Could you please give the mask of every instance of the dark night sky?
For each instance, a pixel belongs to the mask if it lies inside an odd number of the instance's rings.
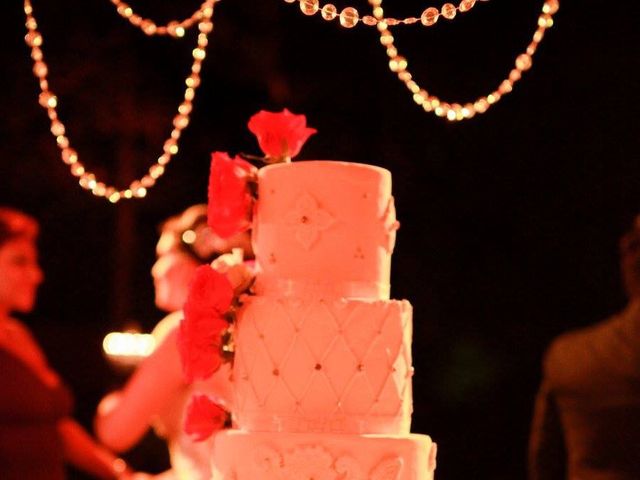
[[[23,208],[42,220],[41,256],[47,276],[36,313],[27,319],[58,369],[76,391],[78,417],[88,426],[98,398],[125,378],[107,366],[98,349],[104,333],[132,321],[149,330],[162,315],[153,307],[150,271],[159,221],[193,203],[205,200],[210,151],[260,153],[245,123],[259,109],[288,109],[304,114],[319,133],[308,142],[299,159],[346,159],[390,168],[401,226],[393,264],[393,297],[410,299],[414,306],[415,413],[413,431],[430,434],[439,444],[439,479],[523,479],[527,436],[542,351],[555,334],[605,318],[624,304],[617,264],[617,239],[640,208],[640,147],[638,125],[638,28],[629,6],[594,0],[564,1],[528,72],[512,92],[483,116],[454,125],[423,112],[389,71],[374,29],[361,26],[351,31],[300,13],[297,7],[279,0],[223,1],[216,7],[215,28],[191,122],[181,142],[181,151],[146,200],[114,206],[81,190],[59,158],[44,111],[37,105],[37,87],[26,46],[20,1],[6,4],[1,55],[0,202]],[[33,0],[42,33],[52,89],[59,95],[60,113],[83,162],[111,182],[126,185],[132,178],[116,174],[118,156],[140,177],[159,153],[181,94],[195,39],[189,35],[181,41],[148,38],[118,17],[108,0]],[[397,30],[397,43],[419,82],[438,96],[464,102],[489,92],[500,82],[531,38],[542,0],[490,0],[452,22],[427,29],[417,26]],[[199,2],[139,1],[131,4],[159,22],[190,14]],[[155,469],[157,443],[151,441],[130,456],[136,466]],[[423,10],[425,1],[386,2],[388,15],[407,16]],[[367,3],[352,3],[363,13]],[[129,220],[132,234],[123,233]]]

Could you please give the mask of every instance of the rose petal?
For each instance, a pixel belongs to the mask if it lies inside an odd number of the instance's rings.
[[[212,230],[222,238],[228,238],[250,228],[253,199],[248,187],[248,182],[256,173],[257,169],[243,159],[237,157],[232,159],[225,152],[213,152],[212,157],[210,171],[208,195],[208,223]]]
[[[184,427],[186,433],[192,436],[195,441],[202,441],[207,439],[216,431],[222,429],[225,423],[227,414],[224,410],[207,396],[198,394],[193,396],[187,408]]]
[[[249,130],[256,136],[261,149],[266,156],[273,159],[283,160],[298,155],[302,147],[307,140],[317,130],[306,127],[306,117],[303,115],[297,115],[292,113],[286,109],[281,112],[275,112],[261,111],[252,116],[248,124]]]

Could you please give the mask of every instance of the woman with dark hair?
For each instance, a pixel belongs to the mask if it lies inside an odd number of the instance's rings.
[[[37,246],[38,224],[32,217],[11,208],[0,207],[0,369],[2,386],[0,390],[0,477],[4,480],[59,480],[65,478],[65,462],[97,478],[104,479],[131,478],[126,464],[105,448],[97,444],[81,426],[70,417],[73,403],[71,393],[48,363],[41,349],[27,327],[12,315],[16,313],[28,313],[33,309],[38,287],[44,278],[38,262]]]
[[[155,328],[156,347],[153,353],[142,362],[122,390],[105,396],[98,409],[95,425],[98,438],[115,451],[124,451],[134,446],[151,427],[167,441],[172,469],[159,476],[164,479],[189,480],[211,480],[210,462],[211,442],[196,443],[184,433],[183,419],[188,402],[194,393],[206,393],[216,397],[221,404],[229,403],[231,395],[230,370],[227,365],[206,381],[185,382],[176,343],[177,329],[182,318],[182,308],[187,296],[190,282],[197,268],[236,248],[242,249],[245,254],[251,254],[250,236],[244,232],[225,240],[214,234],[207,225],[207,205],[195,205],[165,222],[156,248],[157,260],[152,269],[155,289],[155,301],[158,308],[170,313]]]

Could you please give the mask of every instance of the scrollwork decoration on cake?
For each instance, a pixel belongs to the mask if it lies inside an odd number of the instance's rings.
[[[403,459],[400,457],[391,457],[393,458],[388,458],[382,461],[376,466],[372,470],[369,476],[369,480],[398,480],[403,466]]]
[[[393,457],[385,458],[372,468],[368,475],[356,459],[347,455],[336,456],[324,447],[319,445],[301,445],[282,453],[269,446],[263,445],[255,449],[254,462],[264,477],[260,478],[271,480],[398,480],[403,466],[402,457]]]
[[[262,473],[276,472],[280,467],[282,463],[282,457],[277,451],[270,447],[263,445],[254,450],[254,461],[256,465]]]
[[[349,456],[343,456],[336,460],[335,464],[335,468],[338,474],[340,474],[340,480],[367,480],[365,476],[362,468],[360,464],[353,458]]]
[[[283,455],[283,463],[281,470],[283,480],[336,480],[337,472],[333,466],[334,460],[331,454],[325,449],[319,446],[310,446],[306,447],[300,447],[288,452]]]
[[[332,215],[320,207],[318,203],[309,193],[305,192],[299,198],[293,209],[285,217],[284,221],[293,228],[295,237],[302,246],[308,251],[319,237],[321,232],[331,226],[335,221]]]

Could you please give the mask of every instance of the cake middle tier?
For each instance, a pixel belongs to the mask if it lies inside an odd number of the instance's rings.
[[[404,434],[409,432],[412,408],[412,370],[411,359],[412,307],[408,301],[387,300],[367,301],[362,300],[252,296],[248,298],[238,313],[235,337],[234,380],[235,384],[234,421],[240,429],[251,431],[264,431]]]

